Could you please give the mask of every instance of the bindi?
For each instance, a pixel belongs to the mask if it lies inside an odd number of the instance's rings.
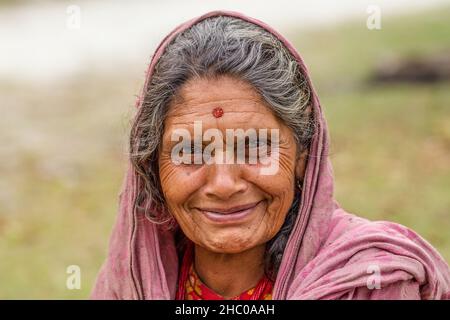
[[[217,107],[213,109],[212,113],[215,118],[219,118],[223,116],[224,112],[222,108],[221,107]]]

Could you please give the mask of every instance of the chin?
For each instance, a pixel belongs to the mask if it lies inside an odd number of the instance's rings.
[[[250,237],[246,237],[226,236],[227,235],[217,236],[217,234],[214,238],[208,241],[203,241],[198,244],[210,251],[218,253],[222,253],[235,254],[243,252],[253,248],[253,247],[257,246],[260,242],[256,241]]]

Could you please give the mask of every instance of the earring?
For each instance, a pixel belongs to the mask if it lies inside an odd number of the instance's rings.
[[[298,187],[301,192],[302,190],[302,181],[298,180],[297,181],[297,187]]]

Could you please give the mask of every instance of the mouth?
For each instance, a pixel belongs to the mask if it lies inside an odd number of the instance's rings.
[[[253,203],[237,206],[225,208],[197,208],[202,214],[210,220],[217,223],[226,223],[239,222],[244,219],[252,213],[263,201],[258,201]]]

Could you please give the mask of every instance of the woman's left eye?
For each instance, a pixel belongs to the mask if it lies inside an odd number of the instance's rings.
[[[248,148],[258,148],[267,147],[268,145],[268,143],[266,141],[262,140],[252,140],[247,143]]]
[[[250,141],[247,143],[247,147],[250,148],[257,148],[258,146],[258,142],[256,141]]]

